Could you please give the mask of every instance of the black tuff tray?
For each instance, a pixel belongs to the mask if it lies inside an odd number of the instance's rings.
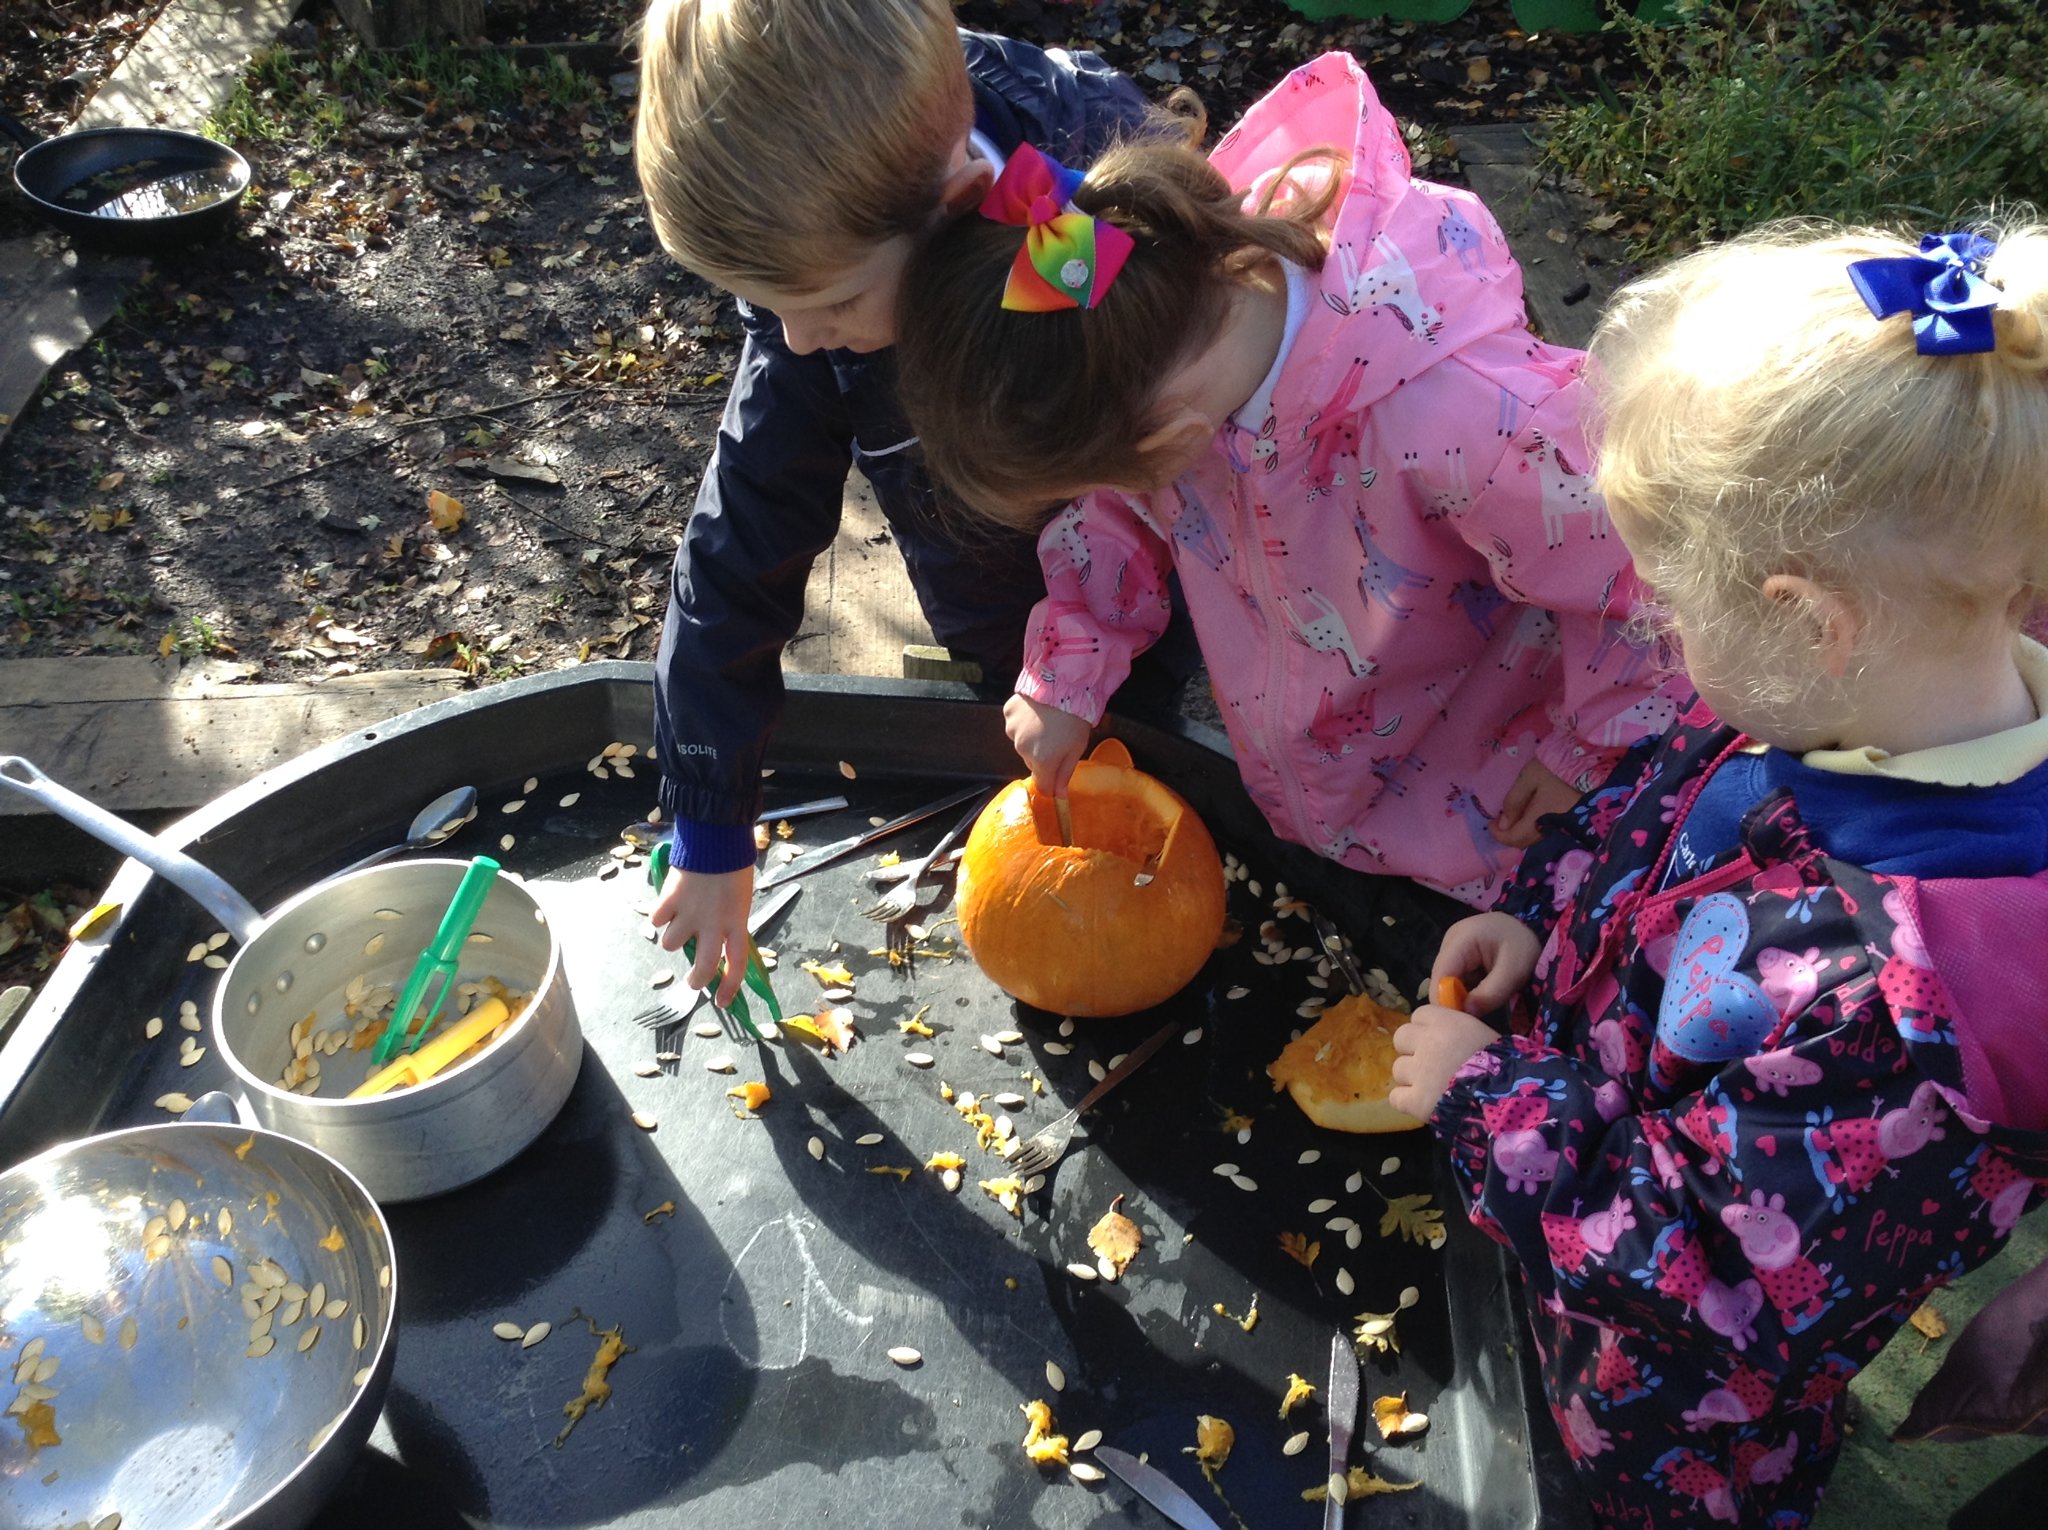
[[[761,939],[782,957],[774,985],[788,1013],[817,1007],[820,983],[798,963],[826,957],[852,969],[861,1041],[843,1056],[678,1033],[672,1074],[638,1078],[658,1039],[632,1018],[664,997],[651,980],[683,965],[643,937],[644,870],[599,877],[621,832],[653,804],[654,767],[600,783],[585,766],[607,743],[651,736],[648,668],[609,664],[492,687],[352,735],[233,792],[171,831],[262,909],[398,834],[417,805],[454,784],[479,786],[483,811],[441,854],[491,853],[535,885],[562,940],[587,1052],[569,1103],[531,1149],[480,1184],[390,1211],[402,1293],[396,1367],[383,1421],[319,1528],[612,1525],[1079,1526],[1162,1522],[1113,1479],[1091,1487],[1024,1460],[1022,1402],[1046,1398],[1062,1430],[1147,1454],[1226,1524],[1314,1527],[1322,1511],[1299,1498],[1327,1472],[1325,1388],[1330,1336],[1417,1285],[1422,1300],[1399,1317],[1400,1355],[1366,1359],[1356,1462],[1417,1490],[1353,1506],[1357,1522],[1466,1527],[1570,1526],[1582,1521],[1527,1366],[1520,1312],[1499,1251],[1466,1225],[1427,1133],[1355,1138],[1314,1129],[1262,1073],[1295,1028],[1313,964],[1253,961],[1277,883],[1325,910],[1410,993],[1453,906],[1402,883],[1356,876],[1271,837],[1216,735],[1180,721],[1109,720],[1138,762],[1184,794],[1262,886],[1233,883],[1231,910],[1248,934],[1160,1010],[1077,1024],[1057,1056],[1058,1018],[1012,1005],[963,956],[891,969],[868,920],[870,853],[804,879],[802,897]],[[154,1098],[227,1084],[218,1058],[180,1068],[175,1024],[145,1043],[142,1022],[191,998],[205,1011],[215,973],[185,958],[213,926],[197,905],[129,863],[112,890],[132,911],[111,948],[70,953],[0,1058],[0,1163],[97,1130],[165,1119]],[[973,781],[1016,773],[996,708],[956,685],[795,679],[775,748],[770,807],[843,791],[849,811],[797,824],[799,844],[818,845]],[[976,1187],[1004,1172],[938,1090],[966,1091],[1047,1090],[1011,1115],[1026,1136],[1090,1088],[1089,1060],[1106,1061],[1171,1020],[1177,1038],[1108,1101],[1018,1220]],[[1146,1245],[1120,1284],[1076,1279],[1089,1228],[1120,1194]],[[626,1335],[610,1401],[553,1444],[598,1344],[584,1318]],[[1434,1251],[1379,1232],[1382,1197],[1425,1192],[1444,1210],[1449,1240]],[[1415,1442],[1381,1445],[1368,1417],[1373,1397],[1403,1390],[1432,1426]],[[1188,1454],[1202,1412],[1233,1424],[1237,1446],[1212,1489]],[[751,1078],[775,1090],[758,1120],[739,1119],[724,1091]],[[918,1165],[945,1148],[969,1158],[957,1195]],[[493,1324],[549,1320],[554,1332],[530,1350],[493,1337]],[[910,855],[936,840],[950,812],[875,848]],[[1277,1407],[1292,1372],[1318,1393],[1283,1422]],[[1308,1268],[1282,1252],[1283,1231],[1321,1243]],[[1026,1038],[993,1057],[980,1038],[1011,1028]],[[1363,1226],[1356,1249],[1325,1222],[1339,1215]],[[930,1041],[897,1030],[917,1012],[938,1032]],[[1229,1111],[1253,1119],[1248,1141],[1223,1128]],[[923,1352],[908,1371],[885,1356],[896,1345]],[[1287,918],[1291,944],[1315,944],[1306,921]],[[739,1064],[730,1078],[704,1066],[719,1051]]]

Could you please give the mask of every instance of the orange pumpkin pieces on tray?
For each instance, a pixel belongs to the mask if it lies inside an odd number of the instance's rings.
[[[1164,784],[1135,768],[1124,745],[1108,739],[1075,768],[1069,789],[1073,843],[1063,844],[1054,800],[1034,792],[1028,780],[1014,782],[999,793],[977,821],[965,846],[959,876],[958,906],[962,940],[988,977],[1007,993],[1044,1011],[1080,1017],[1120,1016],[1160,1003],[1191,982],[1215,946],[1224,922],[1225,886],[1221,862],[1211,837],[1191,807]]]
[[[1391,1132],[1418,1129],[1423,1123],[1391,1106],[1386,1099],[1392,1085],[1393,1033],[1409,1017],[1382,1007],[1365,995],[1352,995],[1327,1008],[1317,1022],[1285,1048],[1267,1070],[1277,1089],[1284,1087],[1312,1122],[1328,1129],[1357,1133]]]

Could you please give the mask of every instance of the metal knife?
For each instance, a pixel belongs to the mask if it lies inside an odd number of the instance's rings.
[[[1366,992],[1365,978],[1349,940],[1338,931],[1333,922],[1318,910],[1311,910],[1310,919],[1322,948],[1342,977],[1352,995]]]
[[[1325,1399],[1330,1431],[1329,1476],[1331,1480],[1346,1476],[1360,1393],[1360,1371],[1356,1351],[1349,1336],[1341,1331],[1332,1337],[1330,1375]],[[1323,1530],[1342,1530],[1346,1505],[1333,1493],[1326,1501]]]
[[[1221,1530],[1215,1520],[1184,1490],[1164,1473],[1123,1451],[1107,1446],[1098,1446],[1093,1453],[1098,1460],[1181,1530]]]
[[[755,819],[757,823],[765,824],[834,812],[847,808],[849,803],[847,798],[841,795],[807,801],[776,809],[765,810]]]
[[[755,891],[804,875],[833,863],[876,841],[958,806],[989,790],[987,783],[977,783],[872,829],[799,855],[787,862],[767,869],[755,878]]]

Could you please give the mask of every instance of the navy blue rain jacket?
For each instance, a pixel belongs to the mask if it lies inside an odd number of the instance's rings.
[[[896,396],[893,352],[792,354],[774,315],[739,305],[747,336],[713,454],[675,560],[656,677],[656,737],[663,813],[678,822],[678,865],[719,872],[751,863],[753,842],[734,833],[759,813],[761,764],[784,699],[780,654],[800,628],[808,571],[837,533],[849,467],[857,464],[874,488],[936,637],[959,657],[977,659],[989,681],[1007,685],[1019,667],[1026,616],[1044,592],[1033,536],[1020,532],[950,534],[935,512],[933,490]],[[1016,40],[962,31],[979,131],[1006,155],[1027,140],[1064,164],[1082,165],[1143,123],[1148,106],[1134,85],[1092,54],[1044,50]]]

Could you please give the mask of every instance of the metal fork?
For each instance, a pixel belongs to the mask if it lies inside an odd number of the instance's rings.
[[[1063,1157],[1068,1148],[1081,1116],[1127,1078],[1165,1044],[1177,1027],[1176,1022],[1168,1022],[1131,1052],[1073,1108],[1022,1143],[1018,1151],[1006,1160],[1013,1175],[1025,1178],[1047,1171]]]
[[[910,863],[899,880],[873,904],[861,911],[864,918],[888,924],[905,919],[920,906],[919,884],[932,867],[949,852],[954,844],[972,825],[980,815],[985,799],[977,798],[953,827],[949,829],[926,855]]]

